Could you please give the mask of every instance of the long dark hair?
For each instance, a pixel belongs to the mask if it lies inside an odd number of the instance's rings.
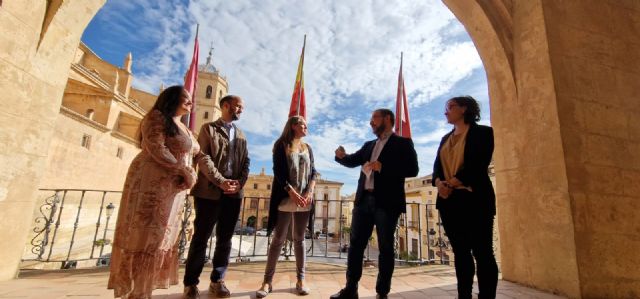
[[[449,100],[454,102],[461,107],[466,107],[464,114],[464,122],[467,124],[477,123],[480,119],[480,108],[478,103],[473,97],[469,96],[460,96],[458,97],[454,97]]]
[[[181,101],[181,95],[184,88],[182,85],[174,85],[163,90],[158,97],[154,105],[148,113],[146,117],[155,110],[159,111],[163,115],[165,126],[165,135],[172,137],[178,134],[178,128],[173,119],[174,116]],[[142,134],[139,134],[139,141],[142,142]],[[141,129],[138,131],[141,132]]]
[[[274,153],[277,147],[282,144],[285,148],[285,150],[291,147],[293,140],[295,136],[293,129],[293,125],[298,124],[306,120],[301,116],[293,116],[288,119],[285,125],[281,134],[274,144],[273,151]]]

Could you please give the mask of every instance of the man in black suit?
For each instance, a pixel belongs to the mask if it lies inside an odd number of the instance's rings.
[[[358,298],[358,283],[362,275],[363,259],[364,252],[375,224],[380,254],[378,259],[379,269],[376,286],[377,298],[386,298],[390,290],[392,276],[394,268],[394,234],[397,222],[400,214],[406,212],[406,207],[404,186],[405,178],[417,176],[418,172],[417,156],[411,139],[400,137],[393,133],[394,116],[392,111],[388,109],[378,109],[373,112],[370,122],[373,132],[379,138],[367,142],[356,152],[352,154],[347,154],[341,145],[335,152],[335,159],[338,163],[351,168],[361,166],[362,170],[359,178],[352,218],[350,246],[348,252],[348,266],[346,276],[347,280],[346,287],[336,294],[332,295],[330,299],[347,299]]]

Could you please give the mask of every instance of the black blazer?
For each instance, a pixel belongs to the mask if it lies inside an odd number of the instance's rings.
[[[415,177],[419,170],[416,152],[411,139],[402,137],[392,134],[383,148],[378,158],[382,165],[381,172],[373,172],[374,178],[374,194],[376,202],[376,206],[394,212],[398,214],[406,212],[406,199],[404,187],[405,178],[410,177]],[[335,156],[335,160],[342,165],[352,168],[361,166],[366,162],[370,160],[375,144],[376,140],[372,140],[367,142],[355,153],[348,155],[341,159]],[[360,172],[355,200],[357,206],[363,195],[366,176]]]
[[[267,234],[270,235],[277,222],[278,208],[282,200],[288,197],[288,193],[284,188],[289,182],[289,175],[288,160],[286,154],[285,144],[282,142],[275,146],[273,157],[273,169],[274,175],[271,192],[269,207],[269,215],[267,229]],[[317,174],[314,164],[314,159],[313,152],[310,146],[307,143],[310,159],[310,170],[307,187],[303,192],[308,190],[312,181],[315,181]],[[313,200],[308,225],[309,230],[313,233],[313,223],[315,207],[315,200]]]
[[[454,176],[464,184],[462,185],[471,187],[473,191],[471,193],[478,208],[480,213],[487,213],[494,216],[496,212],[495,199],[495,193],[488,172],[488,167],[491,161],[494,148],[493,128],[474,123],[471,124],[467,133],[464,151],[464,164]],[[453,132],[453,130],[442,138],[434,163],[434,167],[432,185],[435,186],[436,179],[445,180],[443,168],[440,159],[440,151],[444,143]],[[447,205],[448,200],[453,198],[444,199],[438,196],[435,207],[439,209]]]

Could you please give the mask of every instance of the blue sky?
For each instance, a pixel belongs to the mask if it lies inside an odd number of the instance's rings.
[[[375,138],[368,124],[372,110],[383,107],[394,110],[400,52],[404,52],[404,77],[410,109],[412,129],[420,166],[420,176],[430,174],[439,140],[451,128],[443,119],[444,106],[447,99],[457,95],[470,95],[481,101],[482,123],[488,124],[490,119],[486,75],[474,45],[463,27],[441,1],[403,1],[399,3],[378,0],[300,1],[273,0],[269,1],[236,0],[232,1],[199,1],[109,0],[88,26],[82,40],[102,58],[121,66],[128,51],[133,53],[134,86],[156,94],[161,83],[166,85],[181,84],[192,54],[196,23],[200,24],[200,61],[204,61],[213,42],[213,63],[229,81],[229,93],[239,95],[245,99],[245,110],[238,124],[248,134],[252,173],[258,173],[263,167],[271,174],[271,147],[285,123],[303,38],[307,33],[307,47],[305,57],[305,85],[310,135],[306,139],[314,149],[316,165],[323,178],[344,182],[343,194],[354,193],[359,170],[344,168],[333,161],[333,151],[341,144],[350,152],[357,150],[365,141]]]

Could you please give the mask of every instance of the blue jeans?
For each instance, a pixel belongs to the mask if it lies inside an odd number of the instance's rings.
[[[392,277],[394,269],[394,234],[399,216],[399,214],[380,208],[376,208],[374,195],[366,193],[363,197],[353,209],[352,216],[350,245],[348,253],[348,266],[346,274],[347,282],[346,288],[352,290],[357,290],[358,284],[362,274],[364,252],[375,225],[376,229],[379,250],[378,263],[378,273],[376,285],[376,293],[383,295],[387,295],[390,290]]]
[[[194,221],[194,233],[191,240],[185,270],[185,274],[183,282],[185,286],[196,285],[199,283],[199,277],[206,261],[206,249],[214,227],[216,227],[216,240],[215,249],[213,257],[213,270],[210,276],[212,282],[223,280],[229,264],[229,258],[232,244],[231,240],[233,235],[235,226],[239,215],[242,199],[227,196],[223,195],[219,200],[212,200],[203,198],[195,197],[194,202],[196,217]]]

